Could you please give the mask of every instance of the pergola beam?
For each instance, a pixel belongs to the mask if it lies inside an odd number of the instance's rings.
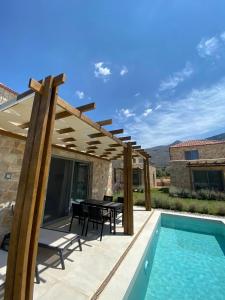
[[[118,129],[109,131],[111,134],[115,135],[116,134],[120,134],[124,133],[124,129]]]
[[[95,122],[101,126],[112,125],[112,119],[108,119],[104,120]]]
[[[96,108],[96,104],[93,102],[91,103],[77,107],[75,108],[78,110],[82,113],[93,110]]]
[[[131,140],[131,136],[127,136],[123,137],[119,137],[120,140],[123,141]]]

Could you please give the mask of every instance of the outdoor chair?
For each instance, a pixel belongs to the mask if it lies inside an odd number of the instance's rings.
[[[3,239],[1,246],[0,253],[0,287],[1,287],[5,284],[7,265],[8,252],[9,246],[10,234],[6,234]],[[35,271],[36,283],[38,284],[40,283],[40,279],[37,266],[36,264]]]
[[[59,231],[54,229],[50,229],[42,228],[40,230],[39,244],[38,242],[39,247],[47,248],[53,250],[57,252],[60,258],[62,269],[65,269],[64,259],[63,255],[65,250],[67,250],[74,242],[78,242],[78,244],[80,251],[82,251],[81,240],[80,242],[80,237],[79,235],[67,232]]]
[[[78,219],[80,225],[81,221],[83,222],[82,231],[81,235],[83,235],[85,226],[85,222],[87,214],[86,213],[84,210],[84,205],[81,203],[72,203],[72,215],[70,224],[69,229],[70,232],[71,230],[74,217],[76,219]]]
[[[88,230],[88,226],[90,222],[97,225],[101,225],[100,241],[102,240],[102,236],[104,227],[104,225],[108,220],[110,224],[110,234],[111,232],[112,227],[111,224],[111,215],[108,215],[108,213],[105,213],[105,210],[99,207],[95,206],[88,205],[88,217],[87,221],[86,234],[85,234],[87,237]]]
[[[104,195],[103,201],[108,201],[113,202],[113,196],[110,196]]]
[[[80,237],[79,235],[67,232],[60,231],[53,229],[40,228],[40,233],[38,245],[40,247],[47,248],[53,250],[57,252],[60,258],[62,269],[65,269],[64,256],[63,258],[64,251],[68,249],[74,242],[78,242],[78,244],[80,251],[82,251],[81,240],[80,242]],[[10,238],[10,233],[8,233],[4,238],[1,247],[3,250],[8,251]],[[35,270],[36,282],[40,283],[39,273],[38,270],[37,265]]]

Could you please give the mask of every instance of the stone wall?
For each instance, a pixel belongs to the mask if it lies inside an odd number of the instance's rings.
[[[117,191],[122,189],[123,187],[123,160],[118,160],[113,162],[112,164],[113,172],[112,184],[114,192],[118,192]],[[151,188],[156,187],[156,169],[154,166],[150,165],[149,168],[150,182],[150,186]],[[141,170],[141,186],[144,187],[144,180],[143,163],[143,159],[142,162],[138,163],[134,162],[133,163],[132,165],[133,169],[137,168]]]
[[[200,146],[186,147],[170,147],[170,159],[173,160],[185,160],[185,151],[198,150],[199,154],[199,159],[209,159],[224,158],[225,156],[225,143],[219,143],[221,144],[204,145]]]
[[[13,138],[0,135],[0,242],[3,235],[10,230],[12,215],[11,205],[15,203],[23,156],[25,146],[25,142]],[[112,193],[112,167],[111,162],[82,154],[79,154],[74,152],[70,152],[53,147],[53,155],[63,158],[68,158],[92,163],[91,164],[91,197],[97,199],[103,199],[104,194],[111,195]]]
[[[190,172],[189,168],[187,166],[187,161],[171,161],[170,164],[170,178],[171,186],[172,186],[183,189],[191,189],[191,185]]]
[[[200,166],[186,166],[189,161],[181,160],[179,161],[170,161],[170,174],[171,186],[182,189],[187,189],[192,190],[193,188],[193,179],[192,172],[195,171],[207,171],[211,170],[216,171],[222,171],[224,175],[224,179],[225,177],[225,166],[216,166],[212,164],[215,162],[215,160],[199,160],[199,162]],[[224,163],[224,159],[217,159],[218,164],[219,162]],[[207,162],[208,166],[201,166],[201,162],[203,164]],[[211,163],[212,165],[210,166]]]

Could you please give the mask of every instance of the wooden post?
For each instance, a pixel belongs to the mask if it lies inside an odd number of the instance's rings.
[[[35,95],[27,138],[19,183],[15,209],[10,240],[7,269],[5,291],[4,300],[31,300],[33,297],[34,276],[40,227],[42,219],[51,155],[52,134],[54,128],[55,112],[57,100],[57,86],[66,80],[63,74],[54,78],[50,76],[45,78],[42,84],[34,80],[30,80],[29,87],[35,91]]]
[[[144,160],[144,175],[145,191],[145,206],[146,210],[150,211],[151,209],[151,199],[150,182],[149,165],[149,159],[147,156]]]
[[[124,233],[131,235],[133,235],[134,231],[133,222],[133,189],[132,162],[132,144],[128,143],[126,148],[124,148]]]

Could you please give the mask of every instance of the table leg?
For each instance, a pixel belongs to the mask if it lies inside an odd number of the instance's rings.
[[[116,211],[114,208],[113,212],[114,224],[114,234],[116,234]]]

